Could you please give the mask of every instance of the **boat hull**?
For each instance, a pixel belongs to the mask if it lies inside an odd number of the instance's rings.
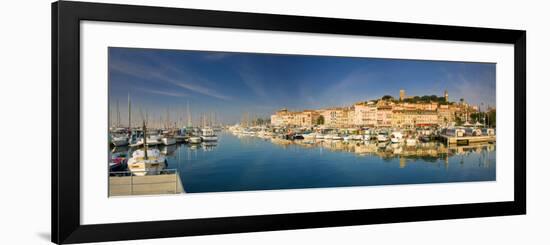
[[[114,139],[110,142],[115,146],[125,146],[129,144],[127,139]]]
[[[202,136],[200,137],[202,141],[203,142],[216,142],[218,140],[217,136]]]
[[[199,137],[190,137],[189,139],[189,143],[194,144],[198,144],[202,142],[202,139]]]
[[[185,140],[185,136],[176,136],[174,137],[176,141],[177,142],[184,142]]]
[[[162,138],[162,140],[161,140],[164,145],[171,145],[176,144],[176,139],[174,138]]]
[[[166,165],[164,161],[160,162],[152,163],[146,163],[140,162],[138,163],[128,164],[128,168],[131,173],[136,176],[155,175],[159,173],[161,171],[165,169]]]
[[[383,142],[387,141],[389,140],[387,136],[382,135],[378,135],[376,138],[378,141]]]

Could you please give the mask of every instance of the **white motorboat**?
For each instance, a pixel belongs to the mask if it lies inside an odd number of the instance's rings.
[[[150,146],[157,145],[162,143],[161,138],[161,136],[157,134],[148,134],[146,140],[147,145]],[[139,142],[140,142],[142,145],[144,141],[142,137]]]
[[[389,140],[388,133],[386,132],[379,132],[376,137],[377,141],[382,142],[388,141]]]
[[[203,142],[214,142],[218,140],[217,136],[215,134],[213,129],[208,127],[206,128],[201,129],[201,135],[200,137]]]
[[[176,139],[174,137],[166,136],[162,138],[161,141],[164,145],[171,145],[176,144]]]
[[[197,136],[190,136],[189,139],[189,143],[194,144],[198,144],[202,142],[202,141],[201,137]]]
[[[403,134],[400,132],[392,132],[390,136],[390,139],[392,143],[399,143],[403,142]]]
[[[134,175],[138,176],[142,176],[154,174],[158,173],[166,167],[166,158],[162,155],[158,149],[153,149],[141,150],[141,149],[133,152],[131,157],[128,161],[128,168]]]
[[[115,146],[124,146],[129,144],[128,137],[125,135],[112,135],[111,138],[111,143]]]
[[[342,137],[337,134],[328,134],[330,135],[326,135],[325,138],[325,139],[336,140],[341,140],[344,138]]]
[[[364,140],[364,139],[363,135],[355,134],[357,135],[350,135],[349,138],[351,140]]]

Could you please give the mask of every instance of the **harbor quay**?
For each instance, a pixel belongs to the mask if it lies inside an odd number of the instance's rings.
[[[130,175],[124,172],[111,172],[109,179],[109,196],[147,195],[174,194],[179,194],[183,192],[183,188],[178,171],[173,171],[172,173],[152,174],[142,176]]]
[[[496,63],[291,54],[277,54],[111,47],[109,51],[108,126],[104,133],[108,165],[109,196],[168,195],[191,195],[195,193],[208,193],[315,188],[355,187],[485,181],[496,181],[496,117]]]
[[[190,120],[189,105],[187,125],[184,120],[171,122],[167,114],[165,122],[151,126],[145,120],[126,127],[117,124],[109,129],[109,196],[172,194],[199,192],[204,181],[193,180],[195,168],[188,167],[193,158],[192,152],[202,151],[206,162],[210,153],[220,159],[235,159],[235,152],[243,152],[236,157],[244,164],[258,161],[248,152],[256,146],[246,144],[251,139],[264,145],[266,153],[282,147],[303,153],[302,157],[286,158],[282,155],[280,161],[296,159],[313,165],[320,160],[301,159],[309,154],[309,149],[326,149],[336,154],[352,154],[358,156],[370,156],[369,161],[397,159],[399,168],[408,168],[410,161],[422,161],[428,164],[441,161],[446,168],[459,156],[464,157],[461,152],[470,153],[486,158],[483,152],[494,152],[496,137],[496,109],[488,107],[483,111],[480,106],[471,105],[462,100],[458,102],[449,102],[447,90],[443,96],[406,96],[405,91],[401,89],[399,99],[388,96],[373,100],[357,102],[349,106],[299,110],[279,109],[268,117],[250,117],[250,113],[243,113],[241,121],[234,124],[224,124],[215,120],[213,116],[203,117],[196,123]],[[233,143],[232,150],[223,151],[223,156],[216,152]],[[494,160],[490,158],[485,160],[484,166],[494,167]],[[483,179],[491,179],[494,173],[485,171]],[[223,191],[225,187],[218,187],[208,190]],[[180,158],[180,154],[185,154],[188,159]],[[390,183],[400,183],[399,178]],[[220,169],[223,164],[216,162]],[[428,180],[408,180],[414,182]],[[458,181],[464,177],[457,176]],[[129,114],[128,122],[132,122]],[[442,178],[434,175],[434,179]],[[257,187],[244,186],[252,189]],[[173,152],[178,152],[177,158]],[[216,168],[213,173],[220,171]]]
[[[132,167],[110,172],[109,183],[110,197],[119,196],[171,194],[187,194],[209,192],[344,186],[365,185],[428,183],[439,182],[493,180],[494,175],[496,144],[488,142],[470,142],[466,145],[458,144],[449,145],[437,138],[433,138],[426,142],[419,140],[414,143],[405,141],[397,142],[378,140],[376,134],[370,139],[351,139],[352,133],[345,138],[327,133],[323,139],[315,137],[299,137],[298,133],[291,138],[285,133],[269,133],[272,128],[251,127],[247,128],[231,126],[216,132],[219,142],[203,142],[199,143],[183,142],[170,145],[159,144],[149,147],[149,151],[157,148],[166,163],[157,165],[152,164],[144,166],[145,174]],[[119,154],[119,158],[126,158],[126,162],[135,157],[134,152],[139,152],[145,147],[113,147],[113,155]],[[254,171],[254,175],[249,175],[250,171]]]

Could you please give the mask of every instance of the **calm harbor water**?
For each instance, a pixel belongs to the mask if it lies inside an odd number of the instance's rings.
[[[294,142],[277,139],[264,139],[252,136],[237,136],[227,132],[220,132],[218,142],[214,145],[194,145],[180,144],[169,146],[159,146],[162,153],[167,155],[168,169],[178,169],[186,193],[261,190],[358,186],[479,181],[494,181],[496,174],[495,157],[496,144],[487,144],[471,146],[449,147],[435,142],[419,144],[415,146],[379,145],[375,143],[367,144],[339,141],[308,142],[304,141]],[[121,148],[117,151],[127,151],[129,148]]]

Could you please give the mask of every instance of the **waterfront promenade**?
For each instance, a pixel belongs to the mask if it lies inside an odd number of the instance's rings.
[[[171,174],[136,176],[109,176],[109,196],[117,196],[140,195],[176,194],[179,194],[184,192],[183,186],[178,172]]]
[[[468,136],[456,137],[444,135],[441,135],[442,140],[445,142],[450,145],[455,144],[463,144],[467,145],[471,143],[495,142],[496,140],[496,136],[492,135],[476,136]]]

